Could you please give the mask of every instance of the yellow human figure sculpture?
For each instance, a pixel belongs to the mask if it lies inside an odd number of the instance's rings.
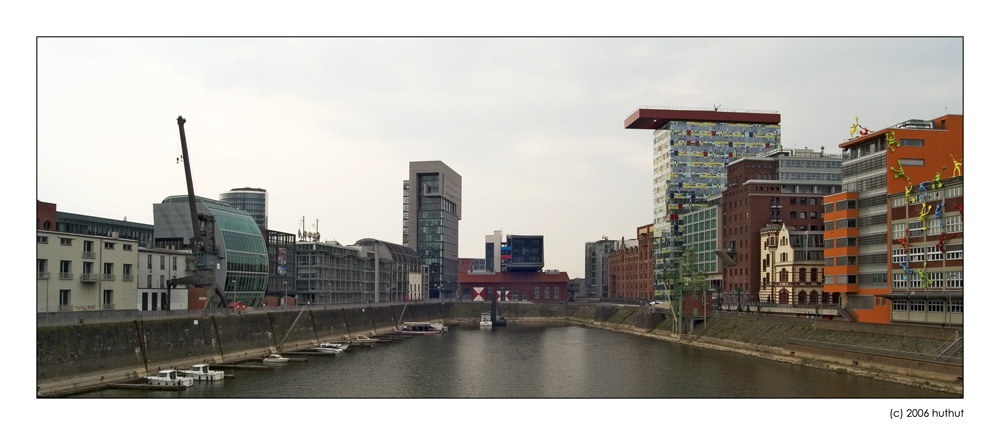
[[[917,198],[911,196],[910,194],[913,188],[913,184],[909,184],[905,189],[906,204],[911,204],[915,202]]]
[[[956,160],[952,154],[951,156],[953,160],[954,167],[953,172],[953,177],[962,175],[961,172],[962,161]]]
[[[922,228],[925,232],[927,229],[926,224],[927,216],[932,210],[931,206],[925,203],[926,204],[922,204],[921,211],[919,216],[919,220],[923,221],[923,226]]]

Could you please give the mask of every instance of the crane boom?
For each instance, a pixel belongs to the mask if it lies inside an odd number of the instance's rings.
[[[215,275],[215,271],[219,264],[219,249],[215,242],[214,231],[214,217],[197,213],[197,199],[194,193],[193,183],[184,127],[186,121],[182,116],[178,116],[177,121],[179,130],[186,181],[189,208],[193,234],[190,240],[190,245],[195,261],[195,268],[192,275],[173,279],[169,281],[171,288],[179,284],[205,288],[206,294],[205,311],[220,307],[228,307],[228,302],[223,290],[218,286]]]

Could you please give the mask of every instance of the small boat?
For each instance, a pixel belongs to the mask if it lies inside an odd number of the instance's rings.
[[[289,360],[289,358],[282,357],[281,355],[277,354],[272,354],[263,359],[264,364],[265,363],[287,363]]]
[[[326,342],[316,346],[309,349],[321,353],[341,353],[347,349],[347,345],[343,345],[338,343],[328,343]]]
[[[480,326],[483,327],[492,327],[491,313],[487,312],[485,313],[481,313],[480,322]]]
[[[147,376],[146,378],[147,384],[161,386],[185,386],[185,387],[193,385],[194,379],[189,377],[180,377],[177,370],[160,370],[156,376]]]
[[[430,335],[428,334],[440,334],[448,331],[448,327],[440,323],[418,322],[406,322],[402,325],[402,329],[398,332],[405,334]]]
[[[355,339],[351,340],[354,342],[361,343],[377,343],[381,340],[370,338],[364,335],[357,335],[356,334]]]
[[[223,371],[210,370],[208,364],[193,365],[191,370],[183,370],[178,373],[182,376],[188,377],[198,381],[212,381],[223,380],[225,376]]]

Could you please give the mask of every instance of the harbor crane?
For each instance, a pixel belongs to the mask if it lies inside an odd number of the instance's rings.
[[[190,209],[191,227],[194,235],[190,238],[190,245],[194,260],[194,267],[193,274],[169,280],[168,284],[171,289],[180,283],[191,287],[200,287],[206,290],[206,300],[204,306],[204,311],[209,311],[214,308],[228,307],[228,302],[223,289],[217,284],[215,272],[221,267],[221,256],[215,237],[215,216],[197,213],[197,201],[195,197],[184,128],[186,120],[179,115],[177,121],[180,137],[187,189],[188,202]]]

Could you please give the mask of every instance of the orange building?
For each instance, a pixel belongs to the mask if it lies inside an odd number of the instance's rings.
[[[609,293],[610,298],[630,300],[653,300],[653,276],[654,270],[653,247],[653,224],[637,227],[637,246],[628,246],[624,241],[619,248],[608,255]]]
[[[941,180],[960,174],[963,157],[963,115],[947,115],[931,120],[911,120],[877,131],[870,131],[855,123],[850,130],[862,134],[840,145],[844,159],[842,166],[842,192],[824,198],[824,245],[824,293],[841,293],[842,305],[853,320],[869,323],[891,323],[892,309],[889,299],[883,296],[890,292],[891,242],[889,223],[889,196],[894,194],[919,195],[941,188]]]

